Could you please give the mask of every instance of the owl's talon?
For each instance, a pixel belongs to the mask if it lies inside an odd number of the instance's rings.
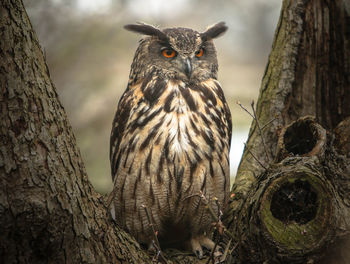
[[[190,242],[193,253],[196,255],[198,259],[201,259],[203,256],[203,252],[200,242],[199,244],[199,240],[196,238],[192,238]]]
[[[224,253],[224,249],[222,247],[218,246],[217,247],[215,251],[216,252],[218,252],[222,254]]]
[[[203,254],[202,250],[196,250],[195,253],[198,259],[202,259],[203,255]]]
[[[218,245],[213,254],[216,259],[222,256],[224,252],[223,248],[219,246]]]

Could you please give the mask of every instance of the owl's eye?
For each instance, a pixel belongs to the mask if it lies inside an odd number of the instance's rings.
[[[195,54],[196,57],[202,57],[204,53],[204,49],[202,48],[198,50]]]
[[[167,58],[172,58],[176,56],[176,52],[172,49],[167,48],[167,49],[162,50],[162,55]]]

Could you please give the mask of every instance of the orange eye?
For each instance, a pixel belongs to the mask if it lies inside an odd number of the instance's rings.
[[[172,58],[176,56],[176,52],[174,50],[170,49],[165,49],[162,51],[162,55],[167,58]]]
[[[203,56],[204,52],[204,49],[202,48],[195,53],[196,57],[200,57]]]

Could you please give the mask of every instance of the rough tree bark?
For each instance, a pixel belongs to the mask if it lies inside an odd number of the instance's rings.
[[[249,137],[232,191],[234,196],[226,213],[225,223],[234,235],[238,245],[234,259],[239,263],[350,263],[349,249],[350,217],[350,154],[349,150],[350,80],[350,0],[284,0],[282,9],[267,67],[263,79],[256,110],[258,122],[254,120],[250,130]]]
[[[0,153],[0,263],[147,263],[151,260],[139,247],[137,243],[117,227],[112,221],[107,213],[102,197],[96,193],[88,181],[86,173],[71,127],[51,81],[45,60],[36,36],[33,31],[29,19],[20,0],[2,0],[0,4],[0,101],[1,117],[0,136],[1,140]]]
[[[246,148],[232,192],[232,199],[225,213],[224,222],[230,232],[229,236],[222,236],[233,251],[226,258],[227,263],[344,263],[350,259],[348,250],[350,225],[350,132],[350,49],[350,4],[348,0],[285,0],[283,6],[272,50],[263,80],[256,112],[259,123],[253,122]],[[109,216],[103,197],[96,193],[88,181],[82,160],[65,113],[54,88],[39,44],[20,0],[1,0],[0,7],[0,103],[1,114],[0,139],[0,263],[152,263],[151,259],[128,234],[119,229]],[[175,263],[206,263],[207,260],[197,261],[194,257],[167,252],[167,256]],[[271,121],[262,131],[262,138],[259,132],[259,127]]]

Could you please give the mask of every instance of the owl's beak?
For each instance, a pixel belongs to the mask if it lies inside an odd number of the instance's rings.
[[[191,60],[190,58],[186,58],[184,61],[184,71],[187,77],[190,78],[192,73],[192,65]]]

